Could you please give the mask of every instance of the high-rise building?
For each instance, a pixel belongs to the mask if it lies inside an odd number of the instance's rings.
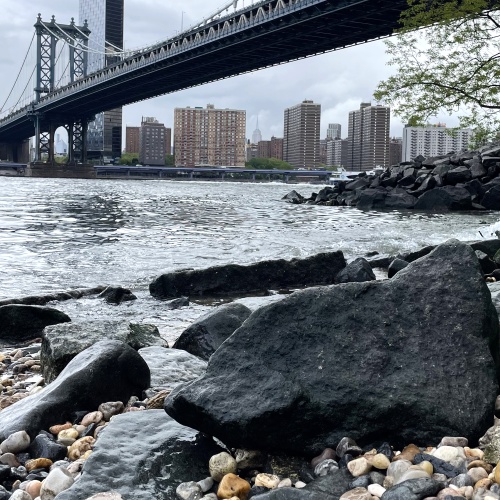
[[[333,167],[333,166],[346,168],[347,164],[348,152],[348,139],[343,139],[337,138],[335,139],[327,140],[327,145],[326,166]]]
[[[154,117],[143,117],[141,122],[139,148],[139,159],[141,163],[149,165],[155,165],[160,166],[165,165],[166,137],[166,129],[163,123],[159,123]]]
[[[326,138],[329,139],[340,139],[341,137],[341,124],[337,123],[332,123],[328,125],[327,134]]]
[[[139,153],[140,131],[140,127],[136,126],[126,126],[126,142],[125,153]]]
[[[390,165],[389,152],[390,108],[385,106],[378,105],[372,106],[371,103],[361,103],[360,109],[349,113],[348,132],[348,138],[349,144],[348,153],[347,170],[353,170],[370,171],[376,166],[382,166],[386,167]]]
[[[295,168],[318,168],[320,161],[320,132],[321,104],[316,104],[310,100],[304,100],[302,103],[286,109],[284,113],[284,129],[283,152],[283,159],[289,163]]]
[[[390,162],[389,160],[390,165],[398,165],[402,160],[402,138],[393,137],[390,140],[389,148],[390,146]]]
[[[465,129],[451,130],[446,128],[446,124],[438,123],[439,124],[416,127],[406,125],[403,131],[402,155],[403,161],[411,161],[420,154],[426,157],[442,155],[452,151],[458,152],[468,147],[473,137],[473,131],[470,129]]]
[[[175,108],[174,113],[174,143],[175,165],[188,167],[204,165],[211,166],[245,166],[245,158],[246,112],[242,110],[222,109],[216,109],[210,103],[205,109],[200,107],[192,108]]]
[[[256,128],[254,131],[252,135],[252,142],[253,144],[257,144],[262,141],[262,136],[261,132],[259,128],[258,121],[258,116],[257,119]]]
[[[171,155],[172,153],[172,129],[170,128],[165,128],[165,154],[167,155]]]
[[[79,0],[79,21],[82,25],[86,19],[91,33],[89,39],[88,72],[95,72],[118,60],[116,53],[123,49],[124,0]],[[122,148],[122,108],[120,107],[97,115],[94,121],[88,124],[87,151],[88,159],[120,156]]]

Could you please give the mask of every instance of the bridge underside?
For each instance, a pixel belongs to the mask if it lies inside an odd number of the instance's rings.
[[[407,0],[329,0],[287,15],[204,44],[150,66],[129,73],[119,74],[93,86],[40,105],[37,110],[45,114],[45,120],[61,125],[70,122],[75,117],[90,117],[97,113],[150,98],[282,63],[388,36],[397,28],[400,14],[407,6]],[[0,140],[8,140],[12,137],[28,137],[34,135],[34,123],[24,117],[0,128]]]

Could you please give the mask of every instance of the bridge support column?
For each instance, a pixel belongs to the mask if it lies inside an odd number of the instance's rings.
[[[68,151],[69,155],[68,162],[74,164],[78,162],[85,163],[87,159],[87,128],[88,122],[85,118],[69,123],[66,128],[68,133]]]

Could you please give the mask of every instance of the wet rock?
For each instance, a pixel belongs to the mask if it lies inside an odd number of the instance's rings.
[[[66,314],[56,309],[42,306],[36,306],[11,304],[13,305],[8,305],[0,306],[0,340],[13,343],[34,339],[40,337],[45,327],[62,323],[70,322],[71,320]]]
[[[366,259],[361,257],[356,259],[347,265],[344,269],[339,272],[335,278],[335,282],[336,284],[352,282],[363,282],[375,280],[376,278],[370,265]]]
[[[410,209],[414,208],[417,198],[409,193],[403,188],[396,188],[388,193],[385,199],[385,209]]]
[[[51,460],[55,462],[59,460],[63,460],[66,456],[67,451],[67,447],[56,442],[50,439],[47,435],[43,434],[38,434],[34,439],[29,448],[30,455],[33,457],[46,458]]]
[[[197,320],[183,332],[174,344],[172,348],[182,349],[207,361],[219,347],[251,314],[251,310],[242,304],[238,303],[231,303],[220,306],[206,314]]]
[[[190,302],[188,297],[179,297],[179,298],[168,301],[165,305],[166,305],[167,309],[175,310],[176,309],[180,309],[180,308],[189,306]]]
[[[218,454],[211,457],[209,461],[209,469],[210,475],[214,481],[220,482],[225,475],[230,473],[234,474],[237,470],[237,464],[235,459],[228,452],[222,452]]]
[[[99,342],[77,355],[62,372],[59,377],[42,391],[28,397],[3,410],[0,422],[0,439],[5,439],[14,432],[24,429],[30,436],[34,436],[41,430],[69,419],[74,408],[97,408],[100,403],[112,400],[128,401],[132,394],[141,394],[150,384],[150,377],[147,365],[138,353],[126,344],[110,340]]]
[[[302,195],[300,195],[297,191],[293,190],[292,191],[283,197],[282,200],[295,204],[300,204],[304,202],[305,200]]]
[[[158,391],[163,389],[172,390],[179,385],[188,383],[205,374],[207,363],[199,358],[182,350],[176,349],[167,349],[154,346],[141,349],[138,351],[141,356],[146,362],[150,370],[151,376],[151,387]]]
[[[443,435],[462,435],[476,440],[492,420],[497,388],[497,377],[500,358],[498,317],[472,247],[455,240],[450,240],[399,272],[397,279],[300,290],[280,301],[257,310],[210,358],[206,374],[186,387],[174,390],[165,403],[166,412],[186,425],[216,436],[229,446],[301,453],[317,453],[349,434],[356,440],[363,438],[369,442],[389,436],[394,443],[413,442],[420,443],[439,442]],[[442,402],[443,395],[461,401],[461,412],[452,412]],[[227,361],[238,357],[238,370]]]
[[[80,479],[68,490],[61,494],[57,500],[83,500],[95,493],[113,490],[125,497],[137,500],[177,500],[176,489],[180,484],[196,478],[206,477],[207,462],[211,456],[221,451],[212,440],[201,436],[194,430],[182,426],[167,416],[163,410],[150,410],[116,415],[106,428],[101,432],[91,455],[87,460]]]
[[[400,271],[409,265],[409,262],[406,261],[402,259],[396,258],[390,263],[388,270],[388,277],[391,278]]]
[[[430,478],[421,478],[419,479],[411,479],[397,485],[386,491],[380,500],[421,500],[427,497],[431,497],[437,494],[445,485]]]
[[[241,500],[246,500],[248,493],[251,489],[251,485],[247,481],[232,473],[229,473],[223,477],[221,481],[217,490],[217,497],[223,499],[229,499],[235,497]],[[260,486],[257,483],[256,481],[256,486]]]
[[[106,340],[113,340],[126,343],[136,350],[150,346],[168,347],[167,343],[162,339],[156,326],[145,324],[136,324],[123,321],[94,321],[86,323],[57,325],[45,329],[40,356],[44,376],[47,382],[53,381],[64,368],[76,355],[99,341]]]
[[[103,298],[107,303],[114,304],[119,304],[126,301],[130,301],[137,300],[137,297],[128,289],[124,288],[120,286],[108,286],[105,290],[98,295],[98,298]]]
[[[274,289],[293,288],[299,286],[309,286],[317,284],[331,284],[339,271],[345,267],[345,260],[341,251],[326,253],[322,253],[303,259],[263,261],[252,265],[244,266],[235,264],[213,267],[202,270],[191,270],[175,272],[162,275],[150,284],[150,292],[155,298],[162,299],[176,298],[183,295],[190,296],[212,296],[254,292],[261,292]]]
[[[426,192],[419,197],[415,205],[415,210],[428,210],[436,212],[448,211],[465,210],[471,209],[471,203],[472,203],[470,194],[465,188],[452,186],[443,186],[445,187],[435,188]]]

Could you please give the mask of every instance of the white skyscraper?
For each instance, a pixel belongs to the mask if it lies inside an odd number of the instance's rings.
[[[258,121],[258,116],[257,118],[256,128],[254,131],[252,135],[252,143],[254,144],[258,144],[261,140],[262,142],[262,136],[261,132],[259,128]]]

